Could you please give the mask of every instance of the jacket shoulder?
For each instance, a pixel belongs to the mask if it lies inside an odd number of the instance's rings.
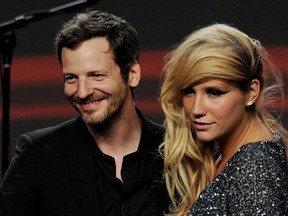
[[[22,135],[20,137],[27,136],[35,142],[50,142],[54,140],[60,141],[59,140],[76,141],[74,139],[79,135],[85,133],[87,133],[87,129],[84,122],[82,121],[81,117],[77,117],[72,119],[71,119],[54,126],[44,128],[35,130]]]

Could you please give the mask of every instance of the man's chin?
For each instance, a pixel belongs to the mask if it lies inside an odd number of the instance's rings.
[[[80,113],[84,122],[89,125],[94,126],[92,125],[97,125],[102,124],[106,120],[105,116],[101,116],[99,115],[97,116],[93,115],[89,115],[85,113],[83,114],[84,113]]]

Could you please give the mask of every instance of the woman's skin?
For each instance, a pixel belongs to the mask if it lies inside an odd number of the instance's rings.
[[[247,111],[247,106],[252,105],[257,99],[260,89],[260,84],[258,80],[253,80],[247,93],[245,93],[238,88],[233,82],[217,78],[205,79],[190,87],[183,90],[183,104],[186,114],[191,118],[197,137],[200,141],[207,142],[216,141],[220,147],[221,154],[216,173],[216,177],[221,171],[227,162],[241,146],[250,142],[266,139],[271,140],[273,136],[266,126],[263,125],[254,115]]]

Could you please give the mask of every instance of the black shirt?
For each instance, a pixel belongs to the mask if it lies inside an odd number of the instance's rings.
[[[163,215],[164,208],[167,206],[168,201],[168,197],[162,175],[163,171],[163,161],[158,152],[158,147],[163,139],[163,128],[148,120],[143,117],[139,110],[137,110],[139,116],[141,120],[142,129],[141,133],[141,137],[138,149],[136,152],[126,155],[123,159],[122,167],[121,171],[122,181],[116,178],[116,170],[114,158],[101,152],[101,150],[96,145],[94,154],[95,168],[98,181],[97,183],[99,188],[102,212],[104,216],[144,216]]]

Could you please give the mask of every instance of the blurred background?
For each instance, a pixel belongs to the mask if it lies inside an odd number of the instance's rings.
[[[239,1],[223,0],[122,0],[102,0],[87,8],[110,12],[122,17],[131,23],[138,30],[141,46],[141,54],[140,63],[142,67],[142,81],[136,92],[136,103],[149,118],[161,124],[163,120],[163,114],[158,100],[160,79],[164,56],[172,47],[197,28],[213,23],[225,23],[233,25],[254,38],[259,39],[273,57],[276,64],[283,74],[286,84],[288,79],[288,0],[282,0],[273,1],[267,0],[243,0]],[[10,129],[9,160],[13,156],[15,145],[20,134],[40,128],[54,125],[77,115],[67,102],[63,94],[62,72],[54,53],[54,37],[58,27],[81,10],[74,13],[60,14],[31,23],[24,27],[15,30],[16,44],[13,54],[11,73],[10,110]],[[0,0],[0,24],[12,20],[17,16],[38,10],[45,10],[73,2],[73,0],[51,0],[47,1],[35,0]],[[284,102],[284,109],[280,120],[288,129],[288,98]],[[0,102],[2,112],[3,102],[2,96]],[[2,127],[1,123],[0,135],[3,136]]]

